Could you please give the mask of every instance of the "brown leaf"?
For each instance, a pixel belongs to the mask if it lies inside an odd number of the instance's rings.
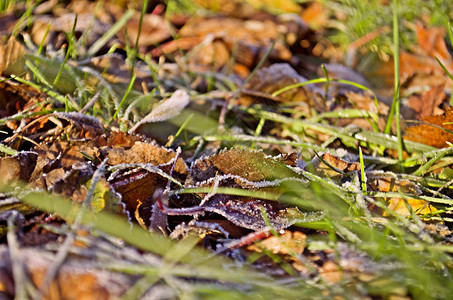
[[[431,115],[438,115],[445,112],[439,108],[440,105],[447,97],[444,91],[445,85],[443,82],[442,84],[430,87],[430,89],[420,94],[415,94],[410,96],[409,99],[408,106],[413,109],[419,119],[420,118],[427,117]]]
[[[18,16],[15,12],[9,11],[4,11],[0,16],[0,36],[10,36],[16,24],[16,23],[20,16]]]
[[[398,192],[411,194],[416,195],[420,195],[421,191],[419,187],[414,183],[410,181],[405,179],[400,179],[395,177],[389,176],[391,177],[385,177],[384,175],[380,175],[374,176],[368,173],[368,183],[372,189],[376,191],[387,192]]]
[[[201,182],[223,174],[237,175],[247,180],[255,182],[266,180],[284,179],[290,177],[300,177],[297,173],[284,165],[276,159],[266,156],[263,152],[241,149],[222,150],[217,154],[207,157],[201,158],[194,162],[191,168],[191,175],[194,182]]]
[[[270,20],[256,21],[258,20],[245,20],[230,18],[223,18],[219,17],[213,18],[204,18],[194,17],[186,23],[180,32],[181,38],[197,37],[203,40],[210,36],[222,41],[227,47],[231,54],[234,48],[236,55],[235,57],[237,62],[251,68],[255,65],[260,58],[268,49],[271,41],[276,40],[280,33],[286,34],[289,27],[279,27],[274,21]],[[278,41],[270,54],[271,58],[287,61],[291,59],[291,53],[287,47]],[[215,57],[206,60],[210,62],[215,62]],[[198,25],[203,22],[203,26]]]
[[[447,77],[444,71],[437,61],[433,58],[425,55],[409,53],[405,51],[400,51],[400,74],[403,91],[411,87],[418,86],[436,86],[445,81]],[[391,93],[393,93],[393,77],[394,62],[391,58],[388,62],[379,62],[379,68],[376,73],[382,81],[381,84],[383,84],[389,88]],[[453,70],[453,61],[444,61],[443,64],[451,73]],[[451,87],[452,83],[447,81],[447,87]]]
[[[328,10],[324,7],[322,3],[317,1],[312,1],[314,2],[308,2],[308,4],[306,8],[304,8],[300,14],[301,18],[308,24],[313,28],[317,28],[324,27],[327,25],[328,19]]]
[[[453,131],[453,124],[447,124],[447,123],[453,122],[453,109],[449,108],[444,114],[440,115],[433,115],[426,117],[421,118],[424,123],[419,125],[410,127],[406,130],[405,138],[416,142],[440,148],[444,147],[448,147],[447,141],[449,142],[453,142],[453,134],[450,133],[440,128],[444,128],[448,130]],[[435,126],[428,125],[433,123]]]
[[[415,183],[405,179],[400,179],[392,176],[388,177],[382,174],[373,175],[368,173],[368,184],[372,190],[384,192],[398,192],[415,196],[423,194],[420,189]],[[426,201],[418,199],[404,199],[393,197],[385,199],[388,208],[403,216],[410,216],[410,209],[419,215],[429,214],[436,211],[437,209]],[[390,215],[387,211],[382,214],[387,217]]]
[[[0,37],[0,75],[5,75],[5,76],[22,74],[25,70],[25,57],[26,51],[22,44],[18,42],[14,36],[11,36],[7,41],[2,37]]]
[[[111,24],[105,24],[93,16],[93,11],[80,13],[67,12],[60,15],[43,15],[35,16],[32,25],[31,35],[33,42],[37,45],[45,45],[52,44],[56,49],[60,49],[63,45],[67,43],[67,39],[66,34],[72,31],[76,17],[77,15],[77,23],[75,24],[74,33],[77,35],[84,33],[86,39],[84,43],[88,46],[92,45],[97,40],[107,31]],[[45,38],[46,32],[49,27],[49,32]]]
[[[15,181],[19,181],[20,180],[26,182],[29,180],[35,168],[38,156],[36,152],[23,151],[13,156],[6,157],[0,158],[0,182],[3,184],[11,184]]]
[[[329,153],[326,153],[321,156],[322,160],[320,158],[316,157],[312,160],[311,164],[314,168],[314,171],[318,174],[322,176],[328,176],[332,178],[338,178],[342,177],[342,172],[346,173],[360,170],[360,164],[356,163],[348,162]]]
[[[245,87],[249,90],[262,92],[269,95],[281,89],[294,84],[306,82],[308,80],[300,75],[287,63],[277,63],[268,67],[258,70],[256,74]],[[311,106],[315,106],[319,111],[323,111],[324,107],[322,99],[317,96],[322,95],[322,91],[313,86],[303,86],[286,91],[278,96],[276,99],[281,99],[281,101],[303,102],[307,103]],[[241,101],[249,102],[244,99]]]
[[[109,182],[115,191],[121,195],[121,200],[125,207],[130,217],[138,215],[140,225],[144,224],[148,225],[149,219],[151,215],[151,210],[153,199],[152,197],[158,188],[165,189],[168,180],[160,175],[142,170],[135,170],[137,171],[126,172],[118,174],[113,178],[109,178]],[[144,208],[150,209],[146,211],[142,211]]]
[[[416,28],[416,34],[417,38],[418,46],[425,51],[430,56],[438,57],[440,59],[451,59],[451,56],[448,50],[444,39],[446,32],[445,27],[432,27],[428,28],[424,27],[421,23],[417,23]]]
[[[146,46],[153,46],[158,44],[171,37],[171,29],[168,23],[162,16],[155,14],[144,14],[138,44],[139,47]],[[135,45],[138,33],[141,15],[140,12],[136,12],[127,23],[125,31],[119,31],[117,34],[122,42],[126,45],[126,33],[129,45]]]
[[[156,144],[152,143],[138,142],[137,140],[130,149],[125,149],[121,147],[113,147],[104,149],[108,156],[110,165],[115,165],[125,163],[133,164],[146,163],[151,163],[155,166],[168,164],[171,160],[175,158],[176,154],[171,150],[161,147]],[[179,157],[175,167],[175,172],[182,174],[187,174],[188,172],[185,162]]]
[[[128,290],[132,284],[132,279],[127,275],[116,272],[112,272],[95,266],[86,260],[75,258],[67,258],[54,279],[52,281],[49,288],[45,291],[43,299],[107,299],[118,298]],[[39,288],[42,287],[43,282],[48,271],[55,259],[54,254],[48,251],[28,248],[20,250],[28,276],[32,284]],[[0,248],[0,272],[7,272],[4,276],[0,276],[0,292],[2,287],[6,293],[14,296],[14,292],[6,280],[13,278],[12,273],[12,264],[9,251],[4,246]],[[18,282],[14,284],[25,284],[25,282]]]
[[[330,283],[336,283],[340,281],[343,277],[343,273],[342,271],[337,264],[332,261],[328,261],[323,264],[319,271],[321,277],[325,280]]]
[[[291,254],[302,254],[305,248],[307,237],[304,233],[297,231],[292,232],[288,230],[284,230],[284,233],[279,236],[272,236],[265,239],[247,247],[247,249],[251,251],[262,252],[262,249],[266,249],[273,252],[275,254],[280,254],[284,255]]]
[[[275,193],[280,193],[278,187],[281,180],[293,180],[300,183],[305,184],[300,175],[279,161],[294,164],[290,156],[267,157],[263,152],[237,149],[229,149],[208,157],[201,158],[194,162],[191,168],[191,178],[186,183],[190,182],[199,187],[213,186],[213,191],[208,194],[199,194],[203,197],[200,206],[181,208],[169,208],[161,204],[163,211],[170,215],[191,215],[206,212],[213,212],[222,216],[237,226],[254,230],[261,230],[267,226],[263,216],[263,209],[270,222],[275,228],[284,229],[299,221],[307,221],[323,217],[319,214],[313,213],[302,213],[296,208],[288,208],[276,201],[258,200],[252,197],[218,194],[215,189],[219,187],[228,187],[267,191],[271,190]]]
[[[154,172],[139,167],[137,168],[126,168],[117,171],[110,177],[109,181],[114,190],[120,194],[129,216],[134,216],[140,225],[148,227],[150,219],[154,193],[159,189],[165,189],[168,179]],[[106,153],[110,165],[124,164],[149,164],[167,173],[169,173],[174,163],[175,164],[173,177],[183,180],[188,173],[187,167],[184,161],[180,158],[175,162],[176,153],[168,149],[149,143],[137,142],[129,149],[125,149],[121,147],[104,148],[102,151]]]

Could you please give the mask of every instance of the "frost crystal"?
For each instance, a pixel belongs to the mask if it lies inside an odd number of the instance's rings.
[[[176,116],[189,104],[190,98],[187,92],[183,90],[176,90],[170,98],[166,100],[161,102],[145,117],[132,128],[128,133],[133,133],[142,125],[146,123],[158,122],[166,120]]]

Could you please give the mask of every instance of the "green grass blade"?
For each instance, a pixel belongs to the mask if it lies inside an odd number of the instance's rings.
[[[124,14],[107,32],[88,49],[87,54],[89,56],[93,56],[118,32],[127,22],[132,16],[134,12],[133,10],[127,10]]]
[[[2,144],[0,144],[0,152],[4,153],[8,155],[15,155],[19,153],[19,152],[9,147]]]
[[[404,168],[403,161],[404,160],[403,153],[403,149],[404,145],[401,133],[400,110],[400,69],[399,46],[399,29],[398,25],[399,17],[399,4],[398,0],[393,0],[393,46],[394,68],[394,95],[391,109],[388,118],[384,132],[389,135],[391,128],[391,126],[396,115],[396,123],[397,139],[398,143],[397,147],[398,155],[398,159],[400,160],[401,168]]]
[[[118,117],[119,112],[127,97],[132,89],[136,78],[136,74],[133,74],[131,79],[129,83],[126,91],[115,112],[113,116],[112,117],[110,122],[111,122],[116,119],[117,115]]]
[[[360,169],[361,173],[361,186],[363,194],[366,195],[367,193],[367,182],[365,170],[362,149],[363,148],[359,147]]]
[[[453,153],[453,148],[451,147],[450,147],[443,150],[437,155],[431,158],[427,163],[423,165],[412,174],[418,176],[423,176],[424,174],[428,172],[428,171],[435,163],[441,159],[446,155]]]
[[[441,67],[450,79],[453,81],[453,76],[449,71],[440,60],[436,57],[435,58]]]

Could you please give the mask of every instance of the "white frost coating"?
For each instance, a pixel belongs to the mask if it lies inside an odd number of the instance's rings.
[[[247,186],[258,188],[262,188],[278,186],[282,183],[288,181],[296,181],[300,182],[304,184],[308,184],[308,180],[303,179],[294,177],[290,177],[281,179],[277,179],[272,181],[262,180],[264,181],[250,181],[238,175],[226,174],[227,175],[222,175],[210,178],[206,180],[201,182],[197,182],[194,187],[197,187],[209,184],[213,182],[216,189],[219,183],[223,180],[230,179],[237,179],[242,183]]]
[[[136,131],[138,127],[146,123],[158,122],[166,120],[176,116],[189,104],[190,100],[188,93],[184,90],[176,90],[170,98],[166,100],[161,102],[146,116],[133,127],[128,133],[132,133]]]

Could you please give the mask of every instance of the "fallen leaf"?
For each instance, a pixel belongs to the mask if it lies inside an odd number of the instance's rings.
[[[444,112],[439,106],[448,98],[444,91],[445,85],[443,82],[442,84],[430,87],[430,89],[424,92],[419,94],[415,94],[410,96],[408,102],[408,106],[413,109],[418,119],[434,115],[438,115]]]
[[[143,16],[138,44],[139,47],[148,46],[153,46],[158,44],[162,42],[171,37],[171,29],[169,24],[162,16],[155,14],[144,14]],[[125,30],[117,32],[117,34],[122,42],[125,44],[135,45],[139,31],[141,16],[140,12],[136,12],[127,23]]]
[[[232,149],[221,151],[217,154],[207,157],[201,158],[194,162],[191,168],[190,172],[193,182],[202,182],[223,174],[236,175],[249,181],[256,182],[266,180],[285,179],[283,178],[300,177],[297,173],[279,161],[279,157],[275,158],[267,156],[262,152],[242,149]]]
[[[189,104],[190,98],[187,92],[183,90],[176,90],[170,98],[161,102],[146,116],[140,121],[131,129],[130,128],[129,133],[133,133],[137,131],[139,127],[147,123],[158,122],[166,120],[176,116]]]
[[[367,177],[367,183],[373,191],[390,192],[397,192],[417,196],[423,193],[415,183],[411,181],[390,176],[386,177],[385,174],[378,174],[374,175],[368,172]],[[427,201],[418,199],[405,199],[394,197],[384,198],[384,199],[388,208],[401,215],[406,216],[410,216],[410,210],[419,215],[429,214],[438,210]],[[384,211],[383,216],[390,216],[389,212]]]
[[[14,36],[11,36],[6,42],[2,36],[0,39],[0,75],[6,75],[4,76],[15,75],[21,75],[25,70],[25,57],[26,51],[22,44],[18,42]]]
[[[321,158],[317,157],[313,158],[310,165],[314,168],[314,171],[318,174],[322,176],[327,176],[331,178],[337,178],[337,179],[342,177],[342,173],[347,173],[360,170],[360,164],[355,162],[348,162],[340,158],[329,153],[324,153]]]
[[[388,208],[394,211],[400,215],[411,217],[411,209],[415,214],[420,215],[430,214],[437,211],[437,209],[426,201],[418,199],[409,199],[391,198],[387,200],[388,204]],[[390,214],[384,211],[383,216],[389,216]]]
[[[331,261],[326,261],[320,269],[319,272],[321,277],[325,280],[330,283],[336,283],[340,281],[343,277],[343,273],[339,267],[338,266],[338,265]]]
[[[0,182],[3,184],[12,184],[16,181],[20,181],[27,182],[30,178],[35,168],[38,156],[37,152],[22,151],[17,154],[13,156],[6,157],[0,158],[0,174],[2,174],[0,178]]]
[[[444,114],[440,115],[433,115],[422,118],[423,123],[419,125],[414,126],[407,128],[404,138],[409,140],[439,148],[448,147],[448,144],[445,142],[453,142],[453,134],[449,133],[441,128],[444,128],[450,131],[453,131],[453,124],[447,124],[453,122],[453,111],[450,107],[450,109],[446,110]],[[434,126],[428,125],[433,124]]]
[[[110,299],[120,297],[129,289],[132,284],[132,279],[127,275],[97,267],[86,260],[75,258],[67,258],[57,274],[51,282],[49,288],[45,290],[43,299],[100,299]],[[30,282],[40,289],[48,271],[55,259],[52,252],[43,250],[28,248],[20,249],[20,251]],[[12,296],[15,296],[15,291],[11,290],[11,286],[8,281],[13,279],[12,268],[10,253],[5,245],[0,246],[0,275],[0,290]],[[24,282],[15,284],[26,284]]]
[[[266,249],[270,251],[275,254],[280,254],[284,255],[293,254],[302,254],[305,248],[307,237],[305,234],[298,231],[293,232],[288,230],[284,230],[284,233],[278,236],[272,236],[265,239],[247,247],[247,249],[251,251],[262,252],[262,249]]]
[[[175,152],[169,149],[161,147],[154,143],[147,143],[136,141],[129,150],[120,146],[103,148],[103,150],[106,154],[109,160],[108,161],[110,165],[125,164],[131,164],[150,163],[156,166],[168,166],[176,156]],[[187,166],[181,158],[178,158],[174,171],[180,174],[187,174],[188,170]]]
[[[308,80],[300,75],[287,63],[276,63],[268,67],[262,68],[257,71],[255,75],[245,87],[248,90],[262,92],[270,96],[275,92],[281,89],[294,84],[306,82]],[[310,85],[300,87],[291,89],[280,94],[277,99],[281,99],[281,101],[296,102],[303,102],[307,103],[311,106],[313,106],[319,111],[323,111],[325,110],[322,98],[321,97],[323,92],[319,89],[312,85]],[[252,100],[242,99],[242,102],[248,103]]]
[[[152,207],[155,200],[153,196],[158,189],[165,189],[168,181],[169,180],[158,173],[159,170],[168,174],[174,165],[174,170],[173,177],[183,181],[188,173],[187,166],[180,157],[175,163],[176,153],[168,149],[158,146],[153,143],[136,142],[130,149],[125,149],[121,147],[104,148],[102,151],[106,153],[110,165],[117,165],[126,164],[125,166],[118,169],[109,177],[109,183],[115,191],[121,195],[121,200],[124,205],[130,217],[134,216],[140,225],[148,227],[150,220]],[[135,167],[129,165],[135,163]]]
[[[451,60],[451,56],[447,48],[444,38],[446,34],[446,30],[445,27],[433,27],[427,28],[419,22],[416,26],[416,33],[418,46],[425,51],[429,56],[436,57],[440,59],[447,59]]]
[[[326,26],[328,21],[328,17],[327,10],[324,6],[323,3],[316,1],[312,1],[314,2],[308,2],[307,7],[304,8],[300,13],[301,18],[308,24],[309,24],[311,28],[321,28]]]

